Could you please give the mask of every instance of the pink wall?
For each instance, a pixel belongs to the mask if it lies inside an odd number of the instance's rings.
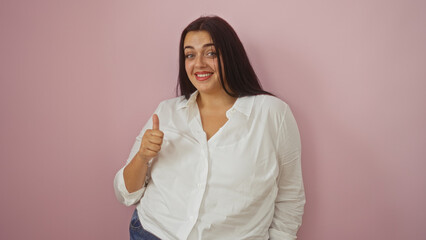
[[[426,50],[426,1],[388,0],[344,1],[337,0],[315,1],[203,1],[197,0],[175,1],[128,1],[76,0],[72,1],[42,0],[37,1],[1,0],[0,5],[0,134],[0,239],[126,239],[128,223],[132,209],[122,206],[115,200],[112,184],[114,174],[124,162],[136,135],[159,101],[173,96],[177,72],[177,50],[179,35],[184,26],[201,14],[214,13],[226,18],[239,34],[265,88],[275,93],[291,105],[299,124],[303,143],[303,167],[307,198],[304,222],[299,235],[300,240],[426,239],[426,178],[424,172],[426,168]]]

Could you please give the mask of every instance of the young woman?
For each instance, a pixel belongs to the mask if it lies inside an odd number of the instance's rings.
[[[296,122],[288,105],[262,89],[241,42],[232,27],[220,17],[199,17],[182,31],[180,43],[180,66],[178,84],[181,96],[161,102],[150,121],[146,124],[137,138],[126,164],[116,175],[114,185],[118,200],[127,206],[137,204],[130,225],[130,239],[275,239],[284,240],[296,239],[296,234],[301,224],[305,201],[300,158],[301,154],[300,139]]]

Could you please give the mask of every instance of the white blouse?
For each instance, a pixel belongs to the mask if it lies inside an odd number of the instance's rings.
[[[118,200],[127,206],[135,204],[142,224],[145,229],[162,239],[200,239],[204,240],[215,239],[249,239],[294,240],[302,221],[305,199],[301,168],[301,149],[298,127],[290,109],[286,103],[273,96],[263,95],[238,98],[233,107],[226,112],[228,121],[217,133],[208,140],[202,126],[196,99],[199,92],[195,91],[187,101],[183,96],[161,102],[156,111],[160,120],[160,130],[165,132],[161,151],[153,161],[148,186],[130,194],[124,185],[123,168],[119,170],[114,179],[114,187]],[[142,137],[146,129],[151,128],[153,120],[149,120],[138,136],[126,164],[131,161],[139,149]]]

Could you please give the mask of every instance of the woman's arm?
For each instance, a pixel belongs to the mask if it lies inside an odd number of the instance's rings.
[[[275,203],[275,210],[273,220],[269,230],[270,240],[295,240],[297,232],[302,223],[302,216],[304,212],[305,196],[301,166],[301,149],[300,138],[297,124],[289,108],[287,107],[284,118],[279,131],[280,136],[278,140],[278,145],[280,161],[280,174],[278,180],[278,192]]]
[[[159,121],[158,117],[155,113],[152,120],[153,129],[147,129],[151,124],[151,120],[147,123],[141,132],[136,138],[136,140],[133,146],[126,164],[123,168],[118,171],[114,179],[114,188],[117,199],[124,205],[129,206],[138,202],[142,196],[145,190],[144,184],[148,169],[148,163],[153,157],[157,156],[158,152],[160,151],[163,137],[163,133],[159,129]]]
[[[148,167],[148,163],[152,158],[156,157],[161,149],[164,134],[159,129],[159,120],[158,115],[154,114],[152,119],[153,123],[152,129],[146,130],[142,139],[138,153],[134,156],[130,163],[124,168],[123,175],[127,191],[130,193],[134,192],[142,188],[144,184]]]

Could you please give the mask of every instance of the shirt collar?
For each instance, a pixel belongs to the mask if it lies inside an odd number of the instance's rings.
[[[191,94],[189,98],[190,99],[185,99],[183,96],[181,102],[179,102],[178,107],[178,109],[186,108],[196,103],[196,101],[198,94],[198,90],[197,90]]]
[[[253,107],[253,104],[255,96],[247,96],[243,97],[239,97],[236,101],[231,109],[229,109],[227,113],[230,112],[230,113],[237,112],[241,113],[242,114],[247,118],[249,117]]]
[[[238,112],[242,114],[247,118],[249,117],[252,110],[253,105],[255,96],[247,96],[243,97],[239,97],[234,104],[227,112],[227,117],[229,112],[231,114],[234,112]],[[198,90],[194,91],[187,100],[184,97],[182,100],[178,105],[178,109],[187,108],[195,105],[198,94]]]

